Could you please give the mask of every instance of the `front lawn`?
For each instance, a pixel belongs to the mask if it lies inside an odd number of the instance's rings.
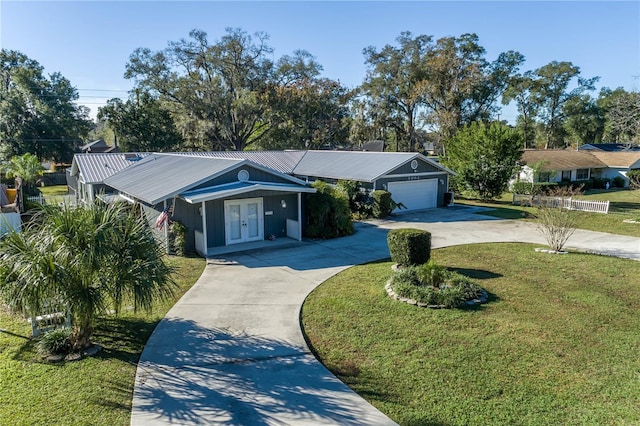
[[[24,319],[10,315],[0,308],[0,402],[0,425],[22,425],[81,424],[128,425],[130,421],[132,395],[137,362],[147,340],[158,322],[175,303],[198,279],[205,265],[205,259],[170,257],[169,262],[177,268],[174,277],[179,286],[175,299],[157,304],[152,314],[128,312],[117,317],[106,317],[101,319],[94,334],[93,341],[103,346],[104,350],[96,356],[79,361],[54,364],[41,362],[30,339],[31,329]]]
[[[576,198],[598,201],[610,201],[609,214],[593,213],[581,213],[579,228],[583,229],[636,237],[640,237],[640,224],[623,223],[624,219],[640,219],[640,190],[591,190]],[[532,220],[536,208],[512,205],[512,193],[505,193],[502,197],[492,202],[483,202],[476,200],[456,199],[456,204],[479,206],[491,208],[492,210],[480,213],[487,215],[508,219],[519,219]]]
[[[301,314],[304,330],[311,347],[325,365],[349,386],[401,425],[463,425],[640,424],[640,278],[636,261],[585,254],[553,255],[534,252],[534,246],[525,244],[484,244],[452,247],[433,251],[433,257],[438,263],[473,277],[490,293],[490,302],[482,307],[462,310],[431,310],[397,302],[387,297],[384,286],[391,273],[391,262],[381,262],[350,268],[321,285],[306,300]]]

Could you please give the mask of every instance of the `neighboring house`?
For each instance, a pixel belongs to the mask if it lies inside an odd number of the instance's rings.
[[[316,191],[308,185],[318,178],[333,184],[342,179],[358,181],[369,191],[380,189],[388,190],[396,202],[406,206],[406,211],[433,208],[444,205],[445,194],[448,190],[448,177],[452,172],[437,162],[417,153],[392,153],[349,151],[227,151],[219,152],[152,154],[132,161],[125,158],[144,154],[77,154],[69,174],[77,176],[78,192],[84,201],[91,201],[99,191],[116,192],[126,199],[141,204],[150,223],[159,224],[166,239],[163,212],[171,211],[172,217],[188,227],[187,247],[206,255],[216,248],[237,243],[284,237],[300,239],[305,220],[302,194]]]
[[[627,172],[632,169],[640,168],[640,151],[624,151],[612,152],[589,150],[525,150],[522,157],[522,166],[521,170],[513,181],[544,182],[579,181],[595,178],[612,180],[617,177],[622,177],[628,186]],[[540,165],[539,172],[534,176],[533,165]]]
[[[585,144],[578,147],[578,150],[587,151],[602,151],[607,152],[630,151],[640,151],[640,146],[634,145],[630,143],[626,144],[618,143],[594,143],[590,144]]]
[[[625,181],[625,186],[628,186],[629,182],[626,175],[629,170],[640,169],[640,151],[601,152],[597,151],[593,151],[591,154],[608,166],[602,171],[600,178],[612,180],[617,177],[622,177]]]
[[[81,153],[103,153],[118,152],[117,147],[112,147],[107,144],[104,140],[101,139],[91,142],[80,147]]]

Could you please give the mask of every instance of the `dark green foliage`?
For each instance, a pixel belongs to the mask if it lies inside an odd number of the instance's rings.
[[[618,188],[624,188],[625,186],[625,179],[620,176],[616,176],[611,182],[612,186]]]
[[[184,256],[186,252],[185,245],[186,239],[187,227],[180,222],[174,221],[171,225],[171,231],[173,235],[173,247],[174,253],[178,256]]]
[[[65,354],[70,352],[72,348],[72,344],[73,334],[72,329],[64,327],[65,328],[58,328],[45,332],[40,338],[37,344],[38,352],[42,354]]]
[[[489,125],[479,122],[475,122],[461,130],[445,144],[446,153],[442,159],[442,163],[457,173],[456,181],[460,188],[473,194],[483,200],[494,199],[507,190],[510,178],[518,169],[517,163],[522,158],[522,138],[521,134],[505,125],[500,123],[493,123]]]
[[[347,198],[349,202],[349,208],[353,214],[362,217],[369,217],[372,215],[373,207],[373,203],[372,199],[363,188],[360,182],[349,180],[340,180],[336,185],[336,190],[341,191]]]
[[[539,194],[546,191],[548,188],[553,187],[558,185],[558,183],[552,182],[538,182],[534,183],[522,181],[513,183],[511,188],[512,192],[516,194],[527,195],[534,195]]]
[[[630,182],[630,188],[635,189],[640,189],[640,169],[631,169],[627,174],[627,178],[628,178]]]
[[[395,229],[390,230],[387,236],[387,240],[392,261],[402,266],[419,265],[429,261],[431,253],[431,235],[428,231],[408,228]]]
[[[317,191],[316,193],[307,195],[306,201],[307,219],[307,225],[305,232],[308,237],[315,238],[334,238],[353,234],[354,230],[348,198],[341,191],[337,191],[330,185],[322,181],[316,181],[312,185]]]
[[[371,194],[373,199],[373,217],[381,219],[387,218],[391,213],[393,209],[393,204],[390,192],[383,190],[376,190]]]
[[[79,97],[78,91],[70,82],[58,72],[45,73],[44,68],[35,60],[18,51],[1,49],[0,54],[0,134],[0,159],[4,161],[15,155],[32,153],[40,159],[46,158],[69,163],[73,155],[74,145],[78,144],[88,133],[93,125],[88,115],[89,110],[85,107],[75,104]]]
[[[481,288],[465,276],[448,270],[432,261],[422,265],[405,267],[393,274],[391,284],[393,291],[399,296],[432,306],[439,306],[447,308],[459,307],[469,300],[477,298],[481,295]]]

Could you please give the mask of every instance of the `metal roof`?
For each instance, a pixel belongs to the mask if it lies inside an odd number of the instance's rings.
[[[156,204],[163,200],[173,197],[220,175],[246,164],[283,178],[295,184],[305,186],[304,182],[296,178],[265,167],[245,159],[235,158],[223,158],[208,156],[180,155],[172,154],[151,154],[132,167],[127,168],[105,180],[105,184],[115,189],[152,205]]]
[[[571,170],[583,168],[604,168],[608,166],[601,161],[589,151],[561,150],[525,150],[521,159],[529,166],[543,161],[542,170],[549,171],[554,171]]]
[[[203,152],[177,152],[173,154],[206,157],[241,159],[249,160],[252,162],[284,174],[292,174],[295,167],[303,157],[306,151],[294,150],[289,151],[225,151]]]
[[[130,153],[126,154],[120,153],[93,153],[89,154],[75,154],[73,160],[70,172],[72,176],[78,175],[79,181],[88,184],[99,184],[109,177],[122,170],[136,164],[139,159],[146,157],[150,153]]]
[[[352,180],[363,182],[372,182],[399,167],[415,159],[420,159],[447,173],[455,174],[440,164],[418,153],[386,152],[340,151],[307,151],[293,171],[294,175],[324,178]]]
[[[198,185],[229,170],[246,161],[238,159],[206,158],[186,156],[159,154],[151,154],[133,167],[127,168],[105,180],[105,184],[115,189],[152,205],[156,204],[163,200],[177,195],[181,192]]]
[[[289,192],[303,192],[312,193],[316,192],[316,188],[307,187],[299,185],[264,182],[257,182],[248,181],[244,182],[236,182],[199,189],[185,192],[180,195],[184,200],[192,204],[200,203],[200,202],[224,198],[258,190]]]

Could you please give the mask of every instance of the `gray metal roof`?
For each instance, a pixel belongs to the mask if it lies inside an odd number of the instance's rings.
[[[363,182],[371,182],[401,166],[417,158],[429,163],[444,172],[453,173],[442,165],[418,153],[345,151],[308,151],[294,169],[294,174],[300,176],[310,176],[322,178],[352,180]]]
[[[204,152],[177,152],[173,154],[196,156],[221,158],[244,159],[249,160],[252,162],[284,174],[292,174],[295,167],[306,153],[306,151],[294,150],[289,151],[226,151]]]
[[[73,160],[70,174],[74,176],[78,175],[79,181],[88,184],[96,184],[101,183],[106,179],[116,173],[137,163],[136,160],[146,157],[149,153],[93,153],[89,154],[75,154]]]
[[[247,161],[239,159],[211,158],[178,155],[158,154],[152,154],[137,163],[134,167],[130,167],[106,179],[104,183],[111,187],[152,205],[156,204],[165,199],[175,196],[184,191],[196,186],[237,166]]]
[[[106,179],[104,183],[115,189],[147,203],[154,205],[165,199],[171,198],[222,174],[246,164],[251,166],[279,176],[297,185],[305,186],[305,182],[291,176],[241,158],[222,158],[209,156],[166,154],[151,154],[133,166],[125,169]]]

